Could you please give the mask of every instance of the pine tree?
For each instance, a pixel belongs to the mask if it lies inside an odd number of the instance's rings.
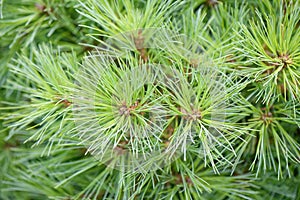
[[[155,0],[151,1],[133,0],[89,0],[85,1],[65,0],[0,0],[0,177],[0,199],[201,199],[300,199],[300,101],[300,5],[298,0],[229,1],[205,0]]]

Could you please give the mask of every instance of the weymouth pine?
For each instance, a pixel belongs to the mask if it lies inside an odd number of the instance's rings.
[[[300,43],[300,5],[298,0],[229,1],[205,0],[155,0],[151,1],[133,0],[89,0],[85,1],[65,0],[0,0],[0,192],[0,199],[162,199],[295,199],[300,199]]]

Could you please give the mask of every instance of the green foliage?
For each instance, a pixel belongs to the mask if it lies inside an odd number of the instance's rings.
[[[243,46],[240,51],[246,59],[243,63],[241,69],[245,74],[253,79],[257,85],[253,89],[253,94],[257,100],[261,100],[264,102],[269,103],[279,98],[283,98],[287,100],[299,101],[299,74],[299,44],[300,38],[299,21],[300,9],[299,4],[290,2],[285,4],[282,2],[278,8],[267,7],[270,11],[267,13],[261,13],[257,11],[257,18],[252,20],[251,21],[249,27],[242,25],[243,32],[240,38],[244,41]]]
[[[300,6],[298,1],[291,0],[255,1],[227,1],[207,0],[199,1],[155,0],[151,1],[135,0],[89,0],[80,2],[73,0],[0,0],[0,199],[211,199],[299,199],[300,131]]]

